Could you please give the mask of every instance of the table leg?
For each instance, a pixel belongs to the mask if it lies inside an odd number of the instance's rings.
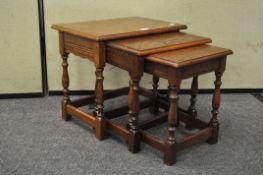
[[[62,119],[66,121],[70,120],[72,117],[72,116],[68,114],[66,109],[66,105],[70,103],[69,92],[69,88],[68,90],[69,85],[69,81],[68,68],[68,55],[70,54],[66,53],[62,53],[61,55],[62,59],[62,64],[63,72],[62,79],[63,93],[63,97],[61,102],[62,106]]]
[[[128,98],[129,112],[129,121],[128,119],[129,127],[128,148],[130,152],[135,153],[139,151],[140,149],[140,135],[138,125],[138,115],[140,106],[139,105],[139,85],[140,77],[132,77],[132,75],[131,74],[130,84],[130,88]]]
[[[192,81],[191,90],[191,94],[190,105],[188,109],[188,111],[190,114],[192,118],[197,118],[197,114],[196,103],[197,100],[196,97],[198,93],[198,76],[195,76]],[[194,129],[190,126],[188,125],[184,126],[186,127],[186,129],[190,130]]]
[[[159,78],[158,76],[154,76],[153,74],[153,82],[152,87],[153,85],[153,91],[151,99],[151,103],[150,112],[155,114],[156,113],[160,112],[159,111],[158,96],[158,88]]]
[[[166,141],[165,142],[164,159],[164,163],[171,165],[175,163],[176,161],[176,140],[175,135],[176,129],[175,125],[176,125],[178,115],[177,111],[178,107],[177,105],[178,97],[178,93],[180,85],[180,80],[179,82],[178,79],[174,81],[173,80],[169,81],[169,101],[170,103],[168,117],[168,136]]]
[[[103,78],[104,80],[103,73],[104,68],[96,68],[96,73],[95,71],[96,79],[95,89],[96,97],[96,105],[95,110],[97,123],[96,132],[96,138],[100,140],[102,140],[106,138],[107,136],[106,129],[105,131],[106,125],[106,121],[104,117],[104,113],[103,109],[104,107],[103,102],[104,104],[103,87]]]
[[[217,143],[218,139],[219,125],[218,118],[220,103],[220,98],[221,94],[220,91],[221,83],[222,85],[221,79],[223,72],[217,71],[215,73],[216,79],[214,83],[215,84],[215,88],[212,101],[212,107],[213,109],[211,113],[212,113],[212,117],[209,124],[210,124],[210,127],[212,127],[212,136],[206,141],[210,144],[214,144]]]

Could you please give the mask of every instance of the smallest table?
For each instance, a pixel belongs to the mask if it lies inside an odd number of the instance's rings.
[[[231,50],[208,45],[200,45],[202,46],[197,46],[163,53],[151,55],[145,58],[146,60],[144,64],[144,71],[153,75],[167,79],[169,84],[169,108],[167,104],[168,112],[168,135],[166,140],[162,141],[146,133],[142,134],[142,139],[151,145],[164,153],[164,162],[169,165],[175,163],[176,159],[176,153],[181,150],[206,139],[211,144],[217,143],[219,124],[217,117],[219,112],[218,111],[220,104],[220,95],[221,77],[225,69],[226,63],[226,56],[232,54]],[[214,93],[212,101],[212,117],[208,124],[201,120],[197,119],[195,114],[196,112],[195,103],[196,99],[191,99],[192,103],[190,107],[190,111],[178,110],[177,102],[178,100],[178,92],[180,88],[181,80],[192,77],[196,78],[196,85],[197,83],[197,76],[214,71],[216,76]],[[175,133],[176,131],[176,123],[179,121],[184,122],[189,127],[199,129],[197,132],[178,141],[176,141]]]

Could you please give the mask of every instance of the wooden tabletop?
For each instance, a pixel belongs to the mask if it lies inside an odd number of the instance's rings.
[[[151,55],[147,57],[146,56],[146,60],[150,60],[151,61],[156,62],[174,67],[178,68],[194,64],[199,63],[203,61],[229,55],[233,53],[231,50],[223,48],[213,46],[209,45],[202,45],[198,46],[182,49],[156,54]]]
[[[108,42],[107,45],[111,47],[130,52],[140,56],[152,54],[182,48],[199,45],[208,43],[212,42],[210,38],[189,34],[181,32],[170,32],[166,33],[158,34],[143,36],[125,39],[121,39]]]
[[[144,35],[149,34],[159,33],[171,31],[177,31],[181,29],[187,29],[186,25],[184,25],[163,21],[138,17],[128,17],[126,18],[122,18],[102,20],[82,22],[71,23],[61,24],[56,24],[52,25],[52,28],[61,31],[93,40],[102,41],[128,37]]]

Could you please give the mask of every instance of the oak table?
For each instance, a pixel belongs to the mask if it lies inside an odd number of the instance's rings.
[[[176,159],[176,153],[179,151],[204,140],[211,144],[217,143],[218,139],[218,133],[219,127],[218,116],[220,104],[220,94],[221,78],[226,66],[226,57],[232,53],[232,51],[228,49],[207,45],[202,45],[163,53],[151,55],[146,58],[144,70],[148,73],[167,79],[169,86],[169,101],[168,124],[168,137],[164,142],[149,136],[145,136],[145,140],[152,140],[151,145],[159,149],[164,152],[164,162],[169,165],[175,163]],[[188,111],[180,110],[179,112],[177,103],[178,99],[178,93],[180,89],[180,84],[183,79],[194,77],[193,87],[195,93],[197,90],[197,76],[214,71],[216,77],[214,94],[212,101],[212,115],[211,120],[207,123],[201,120],[197,119],[195,103],[196,101],[196,94],[192,93],[191,105]],[[184,122],[191,128],[199,129],[199,131],[189,136],[183,138],[177,142],[175,135],[176,130],[175,125],[178,120]]]
[[[103,108],[104,97],[103,86],[103,72],[106,61],[106,42],[112,40],[123,38],[146,35],[176,31],[183,29],[187,29],[185,25],[150,19],[139,17],[126,17],[128,18],[123,18],[93,21],[61,24],[56,24],[51,27],[59,31],[59,43],[60,51],[63,61],[62,65],[63,69],[63,75],[62,82],[64,95],[62,101],[62,118],[65,120],[70,120],[72,115],[76,116],[95,128],[96,132],[96,138],[101,140],[107,137],[105,129],[106,122],[105,120]],[[95,95],[86,99],[79,100],[75,102],[70,100],[68,86],[69,88],[68,62],[67,61],[69,53],[72,53],[83,58],[87,58],[93,62],[96,68],[95,76],[96,75]],[[78,107],[87,103],[95,100],[96,97],[96,105],[95,116],[90,114],[84,113],[72,105],[76,104]],[[107,95],[107,99],[125,91],[125,89],[120,89]]]

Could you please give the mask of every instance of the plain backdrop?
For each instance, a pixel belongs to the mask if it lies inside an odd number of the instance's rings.
[[[139,16],[163,20],[180,23],[188,25],[187,32],[204,36],[211,37],[214,45],[229,48],[234,51],[234,55],[228,57],[226,72],[223,77],[223,88],[263,88],[263,34],[262,30],[263,26],[263,0],[223,0],[219,1],[215,0],[133,0],[80,0],[76,1],[68,0],[44,0],[45,12],[45,22],[47,57],[48,81],[50,90],[61,90],[61,61],[58,48],[58,35],[57,31],[51,29],[51,25],[55,23],[59,23],[101,19],[134,16]],[[41,75],[38,20],[37,0],[0,0],[0,62],[0,93],[41,92]],[[82,59],[70,54],[69,64],[70,80],[70,90],[90,90],[94,88],[94,67],[91,62],[86,59]],[[105,78],[105,89],[110,89],[123,86],[127,86],[129,78],[127,72],[118,69],[107,64],[104,72]],[[213,88],[214,74],[209,74],[204,76],[200,77],[200,88]],[[151,87],[151,76],[145,75],[142,81],[143,86]],[[183,81],[182,88],[186,89],[190,87],[190,80]],[[161,80],[161,88],[167,88],[167,81]]]

